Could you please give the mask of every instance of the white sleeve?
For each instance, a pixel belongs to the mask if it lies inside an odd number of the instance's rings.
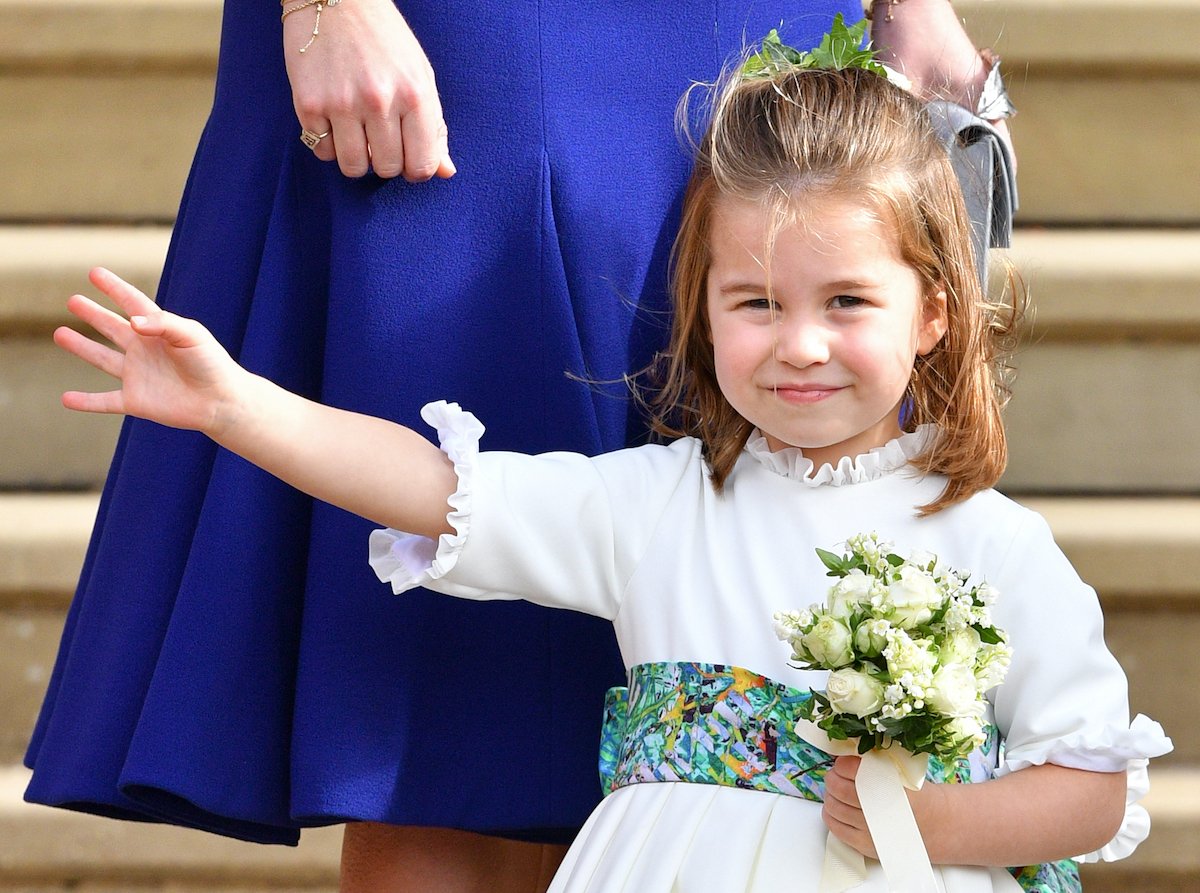
[[[552,453],[536,456],[478,450],[483,425],[456,405],[438,401],[423,408],[422,418],[438,430],[441,447],[451,460],[459,478],[447,518],[454,531],[434,540],[389,529],[373,531],[369,544],[369,561],[376,574],[398,594],[419,585],[452,596],[476,599],[523,599],[547,606],[573,609],[609,619],[615,618],[626,583],[636,567],[667,503],[681,482],[694,478],[698,460],[693,444],[642,447],[591,458],[571,453]]]
[[[1115,838],[1099,851],[1079,857],[1082,861],[1114,860],[1128,856],[1149,833],[1149,816],[1138,803],[1148,790],[1147,761],[1170,751],[1173,746],[1158,724],[1141,715],[1130,724],[1126,676],[1103,642],[1103,617],[1095,591],[1083,583],[1055,543],[1046,521],[1031,512],[1016,536],[998,579],[991,581],[1001,592],[993,615],[998,626],[1007,631],[1013,655],[1006,681],[993,692],[997,721],[1005,737],[1005,758],[998,775],[1045,763],[1098,772],[1127,771],[1129,780],[1125,821]]]

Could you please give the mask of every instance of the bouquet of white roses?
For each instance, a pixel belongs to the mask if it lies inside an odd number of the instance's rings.
[[[801,712],[834,740],[858,739],[859,754],[893,742],[914,754],[931,754],[948,761],[967,755],[983,742],[984,693],[1004,680],[1011,654],[1004,633],[991,624],[990,608],[999,593],[985,582],[968,585],[970,575],[940,565],[935,555],[917,554],[905,559],[894,553],[892,545],[872,534],[850,537],[843,557],[818,548],[819,556],[837,582],[830,588],[825,605],[775,614],[776,633],[793,648],[792,658],[806,668],[831,670],[825,693],[815,691]]]

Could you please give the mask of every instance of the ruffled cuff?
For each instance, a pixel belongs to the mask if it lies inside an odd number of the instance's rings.
[[[1139,714],[1128,728],[1107,728],[1094,732],[1085,732],[1048,742],[1015,748],[1006,754],[1004,764],[996,774],[1001,775],[1029,767],[1048,763],[1092,771],[1111,772],[1126,769],[1128,779],[1125,816],[1120,829],[1110,842],[1098,850],[1075,858],[1084,862],[1113,861],[1128,857],[1149,834],[1151,817],[1139,803],[1149,791],[1148,760],[1172,751],[1173,745],[1159,724]]]
[[[440,447],[451,461],[458,478],[458,486],[448,501],[451,508],[446,518],[455,532],[441,535],[436,542],[430,538],[386,528],[373,531],[369,539],[369,563],[380,580],[390,584],[395,595],[425,585],[446,575],[455,565],[465,543],[470,524],[472,481],[479,452],[478,443],[485,429],[475,416],[461,409],[458,404],[437,401],[423,406],[420,418],[437,430]]]

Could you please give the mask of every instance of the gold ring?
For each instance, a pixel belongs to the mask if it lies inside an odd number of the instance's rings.
[[[322,133],[317,133],[307,129],[301,129],[300,139],[305,146],[311,150],[315,149],[320,140],[330,135],[328,130]]]

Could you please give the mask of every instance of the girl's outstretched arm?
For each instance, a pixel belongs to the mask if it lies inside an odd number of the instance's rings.
[[[66,392],[63,405],[77,411],[131,414],[173,427],[196,430],[306,493],[391,528],[432,537],[451,531],[446,518],[457,480],[451,464],[438,448],[413,431],[384,420],[332,408],[301,398],[240,367],[200,323],[162,311],[148,297],[110,272],[97,267],[89,279],[125,313],[123,317],[78,294],[69,299],[68,309],[115,345],[111,348],[63,326],[54,333],[56,344],[121,381],[120,389],[105,393]]]
[[[1124,814],[1127,780],[1126,772],[1108,773],[1085,771],[1048,764],[1029,767],[990,781],[970,784],[926,784],[908,796],[932,863],[1005,867],[1029,865],[1075,857],[1102,848],[1118,833]],[[877,856],[853,785],[860,761],[858,757],[840,757],[826,777],[827,793],[823,815],[831,833],[866,856]]]

